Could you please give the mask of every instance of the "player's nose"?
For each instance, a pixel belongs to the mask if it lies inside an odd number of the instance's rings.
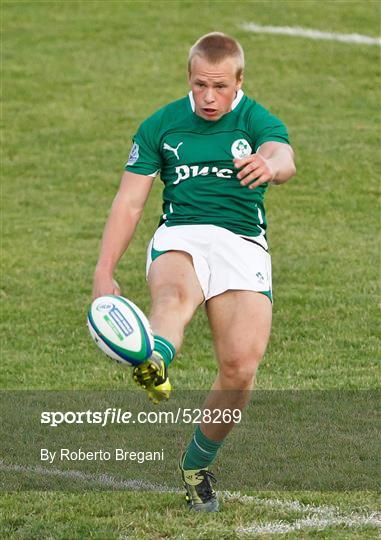
[[[212,88],[208,88],[206,91],[204,98],[206,103],[210,104],[210,103],[214,102],[215,98],[214,94],[214,90]]]

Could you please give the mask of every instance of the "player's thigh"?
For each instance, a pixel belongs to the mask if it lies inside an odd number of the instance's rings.
[[[186,303],[196,309],[204,300],[203,292],[195,271],[191,255],[182,251],[168,251],[153,261],[149,269],[147,277],[153,303],[157,300],[165,301],[167,299],[172,299],[181,303]]]
[[[265,352],[270,335],[272,316],[272,303],[266,295],[252,291],[238,290],[229,290],[224,293],[214,297],[207,301],[207,312],[211,328],[218,361],[221,365],[226,364],[232,366],[237,363],[242,366],[243,363],[258,364]]]

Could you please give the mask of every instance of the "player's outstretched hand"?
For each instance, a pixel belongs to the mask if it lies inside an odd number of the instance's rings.
[[[93,300],[101,296],[108,295],[108,294],[119,295],[121,294],[120,288],[117,282],[113,279],[112,275],[102,272],[96,271],[94,275],[93,288],[93,292],[92,294]]]
[[[249,183],[248,189],[253,189],[266,182],[270,182],[275,179],[276,172],[272,165],[271,160],[265,158],[259,154],[253,154],[244,158],[237,158],[233,160],[234,165],[237,169],[241,169],[237,175],[237,177],[240,181],[241,186],[247,186]]]

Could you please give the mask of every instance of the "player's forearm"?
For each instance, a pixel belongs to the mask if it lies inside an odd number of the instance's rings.
[[[292,148],[286,144],[273,149],[265,148],[260,148],[258,153],[262,155],[269,162],[270,166],[274,173],[272,183],[276,184],[280,184],[285,182],[295,175],[296,171],[296,167],[294,161],[294,156]]]
[[[100,272],[112,275],[115,268],[119,260],[128,247],[141,216],[141,210],[134,209],[128,206],[118,193],[114,200],[109,217],[104,230],[98,262],[96,266],[96,273]]]

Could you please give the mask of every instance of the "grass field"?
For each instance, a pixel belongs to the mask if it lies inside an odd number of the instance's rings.
[[[2,2],[2,116],[4,148],[2,154],[3,203],[2,238],[2,348],[0,388],[6,390],[118,390],[134,388],[128,371],[112,364],[96,352],[87,333],[85,318],[102,229],[130,148],[130,141],[140,122],[159,107],[187,93],[185,66],[188,47],[202,34],[217,29],[237,36],[245,49],[247,61],[245,91],[286,121],[297,158],[298,175],[289,184],[268,190],[267,203],[275,298],[272,338],[258,376],[258,389],[377,389],[380,385],[378,305],[379,281],[380,65],[380,47],[249,33],[239,26],[245,22],[282,26],[299,26],[333,32],[380,36],[380,4],[375,1],[283,1],[243,2],[70,2]],[[8,493],[1,495],[0,538],[17,539],[163,539],[304,538],[347,539],[379,537],[374,522],[361,519],[379,508],[380,497],[373,492],[242,492],[241,498],[225,495],[224,512],[210,516],[189,515],[178,492],[88,492],[80,494],[46,492]],[[171,379],[175,389],[209,389],[215,374],[215,365],[205,313],[201,309],[188,327],[184,345],[176,360]],[[119,265],[117,276],[124,294],[148,311],[149,299],[144,277],[146,246],[159,218],[161,185],[157,180],[133,243]]]

